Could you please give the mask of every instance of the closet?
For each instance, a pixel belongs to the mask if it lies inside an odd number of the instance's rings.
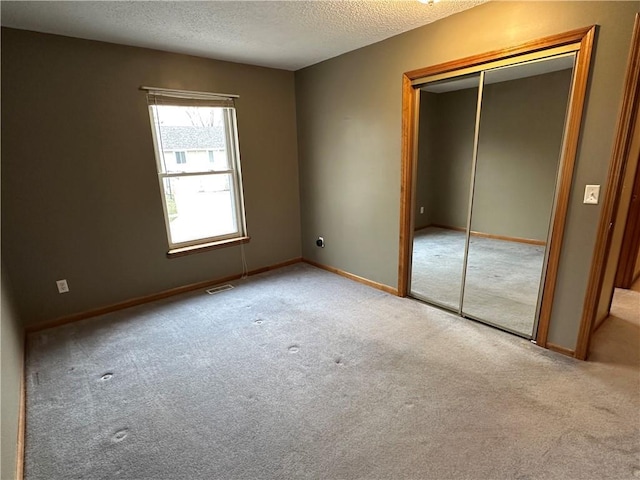
[[[416,91],[410,244],[407,293],[415,298],[527,338],[535,338],[549,254],[549,247],[557,204],[570,100],[575,77],[576,51],[559,51],[489,63],[469,73],[464,71],[427,76],[413,81],[412,88]]]

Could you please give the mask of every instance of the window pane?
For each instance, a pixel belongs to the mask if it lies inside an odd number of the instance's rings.
[[[225,108],[219,107],[191,107],[167,105],[151,105],[161,159],[161,171],[167,173],[190,172],[204,172],[214,170],[229,170],[229,166],[227,150],[228,148],[225,131]],[[213,161],[211,156],[209,152],[213,152]]]
[[[210,164],[210,168],[214,170],[228,170],[229,168],[227,154],[226,150],[221,149],[219,150],[209,151],[208,156]]]
[[[165,193],[171,240],[173,244],[236,233],[238,232],[236,209],[234,200],[233,183],[231,174],[211,174],[191,176],[164,178],[163,182]]]

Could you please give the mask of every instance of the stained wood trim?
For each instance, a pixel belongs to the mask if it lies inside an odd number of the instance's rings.
[[[575,358],[575,351],[549,342],[548,343],[547,341],[546,348],[553,351],[570,357]]]
[[[475,231],[470,231],[471,236],[500,240],[533,245],[542,246],[546,245],[546,242],[541,240],[523,238],[492,234],[483,232]],[[447,226],[438,224],[434,224],[429,226],[445,229],[453,230],[457,231],[466,232],[466,228],[462,227],[452,226]]]
[[[374,288],[394,295],[398,295],[398,290],[387,285],[370,280],[334,267],[326,265],[307,259],[303,259],[302,261],[316,267],[344,277]]]
[[[470,234],[477,237],[501,240],[513,242],[533,245],[540,246],[545,246],[547,242],[540,240],[523,238],[519,237],[513,237],[474,231],[471,231]]]
[[[583,360],[587,358],[599,299],[601,293],[607,261],[610,251],[613,226],[617,213],[624,173],[628,159],[634,125],[634,120],[640,107],[640,14],[636,14],[624,87],[623,99],[609,168],[608,177],[591,266],[579,332],[576,347],[576,358]]]
[[[452,230],[462,232],[466,232],[466,227],[452,226],[437,224],[433,224],[429,226],[445,229]]]
[[[595,25],[586,31],[580,43],[580,49],[577,53],[574,77],[574,82],[570,99],[566,135],[564,139],[560,180],[550,239],[549,238],[547,269],[543,286],[541,307],[536,341],[539,346],[546,347],[560,259],[565,227],[566,216],[568,209],[575,162],[579,141],[583,111],[586,95],[594,40],[596,28]]]
[[[614,285],[619,288],[629,289],[635,280],[634,275],[635,265],[640,247],[640,164],[636,168],[635,176],[632,188],[631,200],[626,219],[624,232]]]
[[[570,44],[581,42],[595,26],[590,26],[551,36],[524,43],[510,48],[500,49],[460,59],[410,71],[404,74],[411,81],[424,77],[451,72],[457,70],[468,68],[499,60],[503,60],[509,58]]]
[[[407,292],[409,266],[411,258],[413,180],[415,136],[415,108],[417,89],[411,85],[411,81],[427,76],[445,73],[481,64],[554,48],[578,42],[574,79],[569,104],[566,133],[563,145],[563,161],[555,211],[552,234],[548,245],[549,253],[536,340],[538,345],[546,348],[562,243],[576,156],[589,73],[596,26],[589,26],[525,43],[514,47],[498,50],[404,73],[402,85],[402,132],[400,226],[399,269],[398,290],[400,296],[406,296]]]
[[[16,458],[16,480],[24,480],[24,474],[25,443],[26,425],[26,365],[27,345],[26,334],[23,333],[23,341],[22,370],[20,390],[19,410],[18,419],[17,445]]]
[[[236,280],[242,278],[243,274],[236,274],[224,277],[186,285],[174,288],[157,293],[134,298],[114,304],[62,317],[27,327],[26,331],[30,333],[67,324],[143,304],[155,301],[211,286]],[[295,258],[287,261],[253,270],[246,274],[250,276],[280,268],[301,262],[303,258]]]
[[[246,236],[244,237],[236,238],[202,244],[195,245],[173,249],[167,252],[167,258],[174,258],[218,249],[251,242],[250,241],[250,237]]]
[[[398,295],[405,298],[408,293],[409,272],[411,259],[411,249],[412,237],[411,233],[413,220],[412,218],[414,154],[415,142],[415,113],[416,91],[411,84],[412,79],[408,74],[404,74],[402,80],[402,140],[401,178],[400,221],[400,236],[398,282]]]

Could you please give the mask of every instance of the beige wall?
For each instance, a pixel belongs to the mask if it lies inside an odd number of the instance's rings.
[[[639,2],[490,2],[426,26],[296,72],[296,83],[302,222],[303,256],[387,285],[397,286],[399,230],[401,126],[401,80],[403,72],[519,44],[539,38],[595,24],[599,26],[569,207],[549,334],[549,342],[571,349],[575,348],[601,206],[583,205],[582,197],[585,184],[605,184],[634,18]],[[325,236],[326,248],[318,250],[312,242],[317,235]]]
[[[475,130],[478,90],[474,88],[437,94],[428,92],[421,92],[416,188],[416,225],[421,226],[428,224],[466,228],[469,204],[469,197]],[[419,213],[421,205],[425,207],[424,214]]]
[[[425,227],[434,223],[432,218],[431,211],[433,200],[433,188],[431,188],[431,181],[434,177],[433,167],[435,162],[430,161],[434,156],[435,148],[438,144],[436,135],[438,123],[436,115],[439,95],[421,90],[420,95],[420,105],[418,131],[418,141],[415,177],[414,227],[416,230]],[[419,213],[422,207],[424,213]]]
[[[2,258],[15,290],[16,307],[22,319],[29,324],[126,300],[179,286],[240,273],[242,269],[240,246],[167,260],[168,249],[145,94],[138,89],[141,85],[170,88],[238,94],[237,113],[248,230],[252,242],[245,246],[249,270],[300,257],[300,235],[294,73],[138,48],[9,29],[2,29]],[[55,280],[67,278],[71,292],[58,295]]]
[[[3,270],[0,286],[1,292],[0,335],[1,350],[0,357],[0,420],[1,430],[0,479],[7,480],[16,478],[17,441],[18,437],[18,423],[21,382],[23,371],[23,330],[14,309],[9,286]]]
[[[566,113],[569,90],[571,83],[571,69],[542,75],[487,85],[483,93],[472,222],[471,230],[504,236],[546,241],[549,228]]]
[[[571,77],[571,70],[565,70],[532,77],[485,85],[483,92],[472,224],[472,230],[497,235],[545,241],[547,237]],[[417,170],[415,224],[418,229],[429,224],[466,228],[469,204],[469,193],[472,164],[478,89],[474,88],[437,94],[421,91]],[[424,205],[424,214],[419,213]]]
[[[472,225],[472,230],[497,235],[546,241],[547,235],[571,76],[570,69],[537,76],[485,85],[483,93]],[[420,115],[417,178],[416,187],[416,228],[432,224],[466,228],[478,89],[474,88],[437,94],[421,91]],[[420,206],[425,206],[424,213],[419,214]]]

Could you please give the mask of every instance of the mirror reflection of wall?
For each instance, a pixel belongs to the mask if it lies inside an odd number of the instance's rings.
[[[425,84],[420,91],[419,128],[414,214],[414,236],[410,295],[524,336],[533,336],[560,157],[568,97],[572,79],[573,54],[484,71],[479,122],[476,117],[480,74]],[[474,141],[478,142],[474,159]]]

